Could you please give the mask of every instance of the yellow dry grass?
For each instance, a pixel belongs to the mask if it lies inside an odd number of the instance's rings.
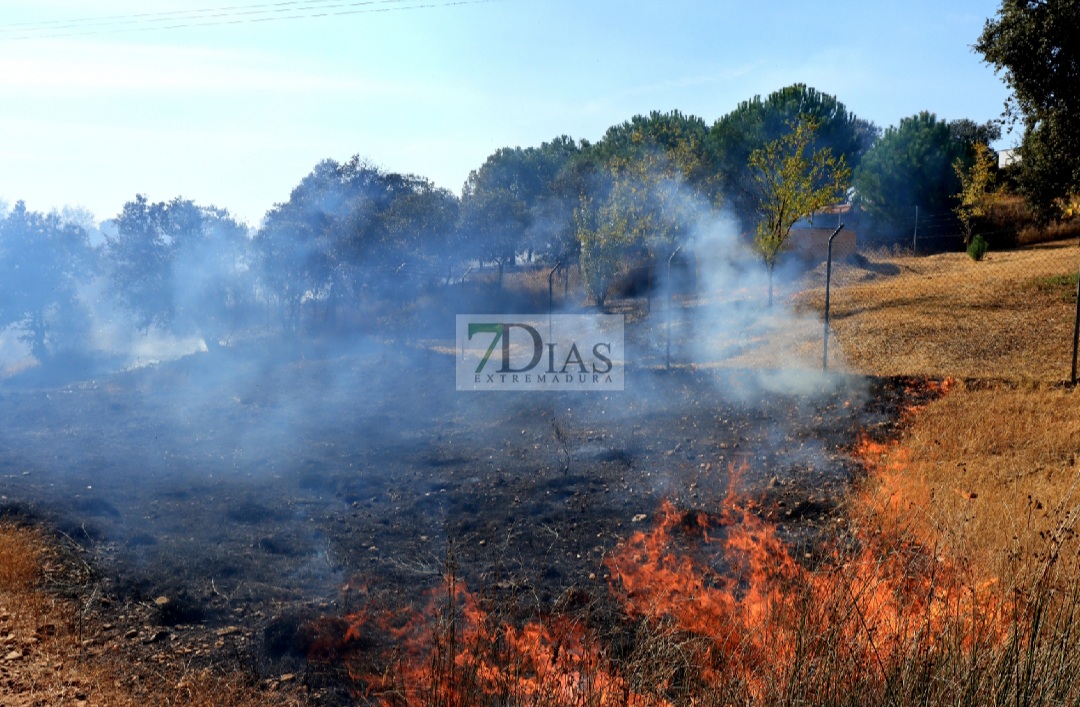
[[[863,266],[843,265],[834,270],[832,330],[849,368],[864,373],[959,378],[953,390],[914,414],[899,443],[904,469],[875,491],[934,537],[952,554],[997,577],[1031,570],[1062,542],[1061,558],[1075,573],[1078,567],[1074,530],[1080,509],[1080,399],[1075,389],[1055,384],[1069,377],[1075,305],[1063,277],[1076,272],[1080,253],[1075,241],[1040,244],[1012,252],[991,253],[981,263],[960,252],[922,257],[881,253],[870,256]],[[823,287],[801,291],[795,300],[813,310],[823,307]]]
[[[1063,381],[1070,373],[1074,305],[1059,291],[1038,286],[1040,279],[1076,273],[1080,257],[1080,250],[1074,241],[1056,242],[1010,251],[989,253],[981,263],[960,252],[926,256],[873,254],[861,265],[835,265],[831,303],[831,327],[848,366],[854,371],[879,375],[918,375],[1041,381]],[[798,305],[821,312],[824,305],[824,279],[820,267],[805,280],[814,284],[794,297]]]
[[[1074,531],[1080,512],[1080,403],[1076,390],[1041,386],[977,385],[960,382],[947,394],[916,412],[901,439],[896,453],[902,457],[899,472],[873,491],[897,508],[933,542],[938,543],[951,557],[978,569],[981,575],[1012,579],[1016,575],[1030,575],[1060,543],[1060,564],[1073,575],[1079,567]]]

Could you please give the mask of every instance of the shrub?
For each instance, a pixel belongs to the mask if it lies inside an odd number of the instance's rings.
[[[967,251],[968,255],[975,261],[981,261],[985,255],[988,249],[988,245],[983,236],[976,234],[973,238],[968,246]]]

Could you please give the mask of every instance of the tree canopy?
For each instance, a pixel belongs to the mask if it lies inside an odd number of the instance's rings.
[[[1080,39],[1080,0],[1003,0],[996,16],[988,20],[975,48],[1004,78],[1012,92],[1005,116],[1012,121],[1022,120],[1025,131],[1021,148],[1020,189],[1041,215],[1048,217],[1059,213],[1060,200],[1080,191]]]
[[[60,350],[74,343],[85,330],[79,317],[78,286],[91,273],[92,257],[85,230],[77,226],[62,223],[56,214],[45,215],[28,210],[20,200],[0,223],[0,329],[14,326],[20,329],[20,338],[29,345],[31,353],[39,362],[44,362]]]
[[[916,206],[925,214],[950,213],[961,184],[953,165],[958,159],[967,160],[968,148],[964,143],[953,139],[950,125],[927,111],[917,115],[903,119],[898,126],[888,128],[883,135],[865,155],[860,165],[854,172],[854,183],[858,203],[870,217],[878,230],[887,232],[907,228],[913,223]]]
[[[792,124],[808,118],[815,126],[813,149],[829,148],[836,157],[843,157],[849,167],[857,166],[880,132],[873,123],[857,118],[835,97],[800,83],[783,88],[762,99],[758,96],[739,104],[735,110],[716,121],[709,132],[706,146],[711,169],[716,173],[715,188],[723,192],[728,204],[745,225],[750,226],[756,222],[753,178],[746,168],[751,154],[790,132]]]
[[[168,202],[150,202],[144,195],[140,195],[125,205],[116,221],[117,233],[106,240],[105,256],[114,292],[134,315],[136,324],[143,329],[156,325],[185,333],[202,332],[211,343],[224,333],[225,310],[241,297],[233,278],[246,266],[247,229],[224,209],[200,206],[179,196]]]
[[[748,161],[754,184],[752,195],[758,217],[754,243],[769,272],[769,305],[772,301],[772,276],[778,257],[796,222],[843,199],[851,175],[843,156],[836,157],[829,147],[814,148],[815,125],[811,119],[803,118],[790,126],[790,130],[751,154]]]

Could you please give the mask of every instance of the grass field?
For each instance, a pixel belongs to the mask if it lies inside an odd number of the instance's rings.
[[[831,325],[849,369],[874,375],[919,375],[1046,382],[1066,380],[1070,375],[1072,333],[1075,310],[1075,276],[1080,260],[1080,249],[1072,240],[1041,244],[1014,251],[991,252],[979,263],[960,252],[919,257],[872,252],[860,265],[838,264],[834,267],[831,300]],[[809,276],[816,285],[795,295],[796,303],[822,312],[824,305],[824,277],[820,267]]]
[[[908,482],[889,491],[904,496],[919,518],[959,554],[999,575],[1018,559],[1029,567],[1047,536],[1070,541],[1080,502],[1080,414],[1075,389],[1060,384],[1070,376],[1077,268],[1080,250],[1072,240],[989,254],[983,262],[975,262],[961,252],[914,258],[909,255],[872,254],[864,266],[843,265],[834,270],[833,321],[836,340],[848,368],[879,375],[921,375],[959,379],[951,392],[914,414],[901,442],[909,455]],[[803,304],[822,307],[825,294],[818,287],[801,295]],[[1073,563],[1076,548],[1062,555]]]

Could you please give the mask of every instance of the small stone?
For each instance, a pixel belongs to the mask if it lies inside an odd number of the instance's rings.
[[[143,644],[149,644],[156,643],[160,641],[169,636],[169,631],[165,630],[159,630],[143,639]]]
[[[634,523],[636,523],[644,521],[648,518],[647,514],[640,513],[633,516],[631,520]]]
[[[240,631],[239,627],[231,625],[220,629],[216,633],[217,636],[222,637],[235,634]]]
[[[282,675],[278,678],[279,682],[284,683],[290,682],[295,679],[295,675],[291,673],[287,673]]]
[[[124,639],[133,639],[138,636],[138,629],[129,629],[124,635]]]
[[[154,604],[160,607],[164,607],[170,603],[170,599],[165,596],[160,596],[154,599]]]
[[[24,656],[20,650],[14,650],[7,653],[4,657],[3,661],[12,661],[21,659]]]

